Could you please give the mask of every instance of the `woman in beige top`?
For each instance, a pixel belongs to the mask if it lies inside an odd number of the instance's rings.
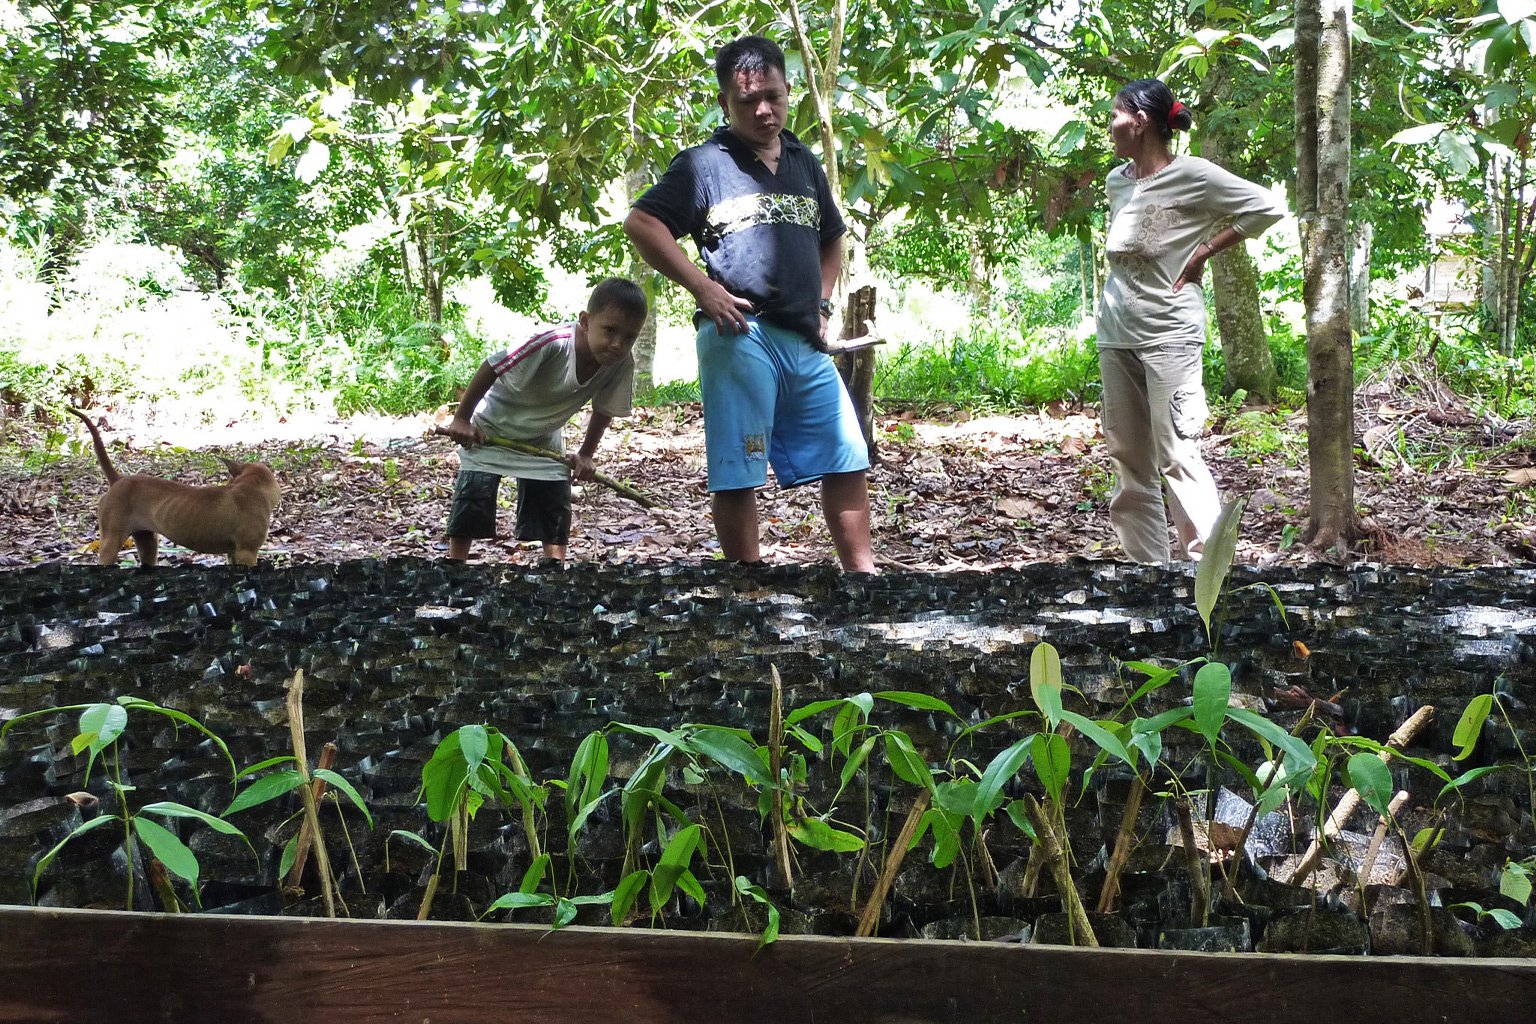
[[[1268,191],[1201,158],[1171,153],[1172,132],[1191,128],[1191,115],[1160,80],[1146,79],[1129,83],[1116,95],[1110,129],[1115,155],[1128,161],[1110,173],[1107,184],[1109,211],[1105,247],[1107,270],[1097,320],[1099,358],[1103,385],[1102,419],[1107,448],[1117,475],[1110,502],[1111,521],[1127,554],[1138,562],[1166,563],[1170,556],[1168,516],[1172,516],[1181,558],[1198,558],[1221,507],[1216,485],[1201,457],[1198,444],[1207,412],[1202,380],[1202,351],[1206,335],[1206,311],[1201,280],[1205,264],[1213,254],[1263,232],[1286,212]]]

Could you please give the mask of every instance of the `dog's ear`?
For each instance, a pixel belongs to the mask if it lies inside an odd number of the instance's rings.
[[[220,460],[224,463],[231,479],[238,478],[246,467],[246,463],[220,456]]]

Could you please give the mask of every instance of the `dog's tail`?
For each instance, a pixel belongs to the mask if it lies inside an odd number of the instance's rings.
[[[114,484],[121,476],[111,462],[97,427],[87,414],[76,408],[69,407],[68,411],[80,418],[85,424],[90,432],[97,460],[109,484]]]

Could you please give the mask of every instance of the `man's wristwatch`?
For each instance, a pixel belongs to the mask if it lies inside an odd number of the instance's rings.
[[[826,298],[822,298],[818,304],[818,308],[821,315],[830,319],[833,314],[833,307],[831,301]]]

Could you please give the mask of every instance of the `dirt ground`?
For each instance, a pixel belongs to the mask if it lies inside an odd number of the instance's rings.
[[[887,413],[878,417],[879,461],[870,478],[876,562],[888,570],[941,571],[1015,568],[1039,561],[1121,557],[1105,510],[1112,478],[1094,408],[1054,407],[1013,415]],[[451,443],[424,438],[432,419],[290,417],[270,422],[177,424],[151,410],[109,409],[104,412],[107,442],[120,469],[200,483],[217,481],[216,452],[271,463],[285,487],[264,557],[281,563],[443,554],[441,531],[458,462]],[[1527,422],[1495,422],[1473,415],[1451,395],[1424,381],[1391,380],[1361,386],[1357,406],[1357,501],[1371,534],[1360,556],[1376,561],[1422,565],[1510,564],[1536,562],[1536,432]],[[612,429],[600,453],[600,469],[651,494],[657,506],[648,511],[593,483],[576,489],[572,561],[652,564],[705,561],[717,556],[704,482],[702,422],[697,405],[644,409]],[[105,486],[77,422],[49,426],[14,416],[0,426],[0,568],[94,560],[95,503]],[[1249,496],[1237,560],[1259,565],[1340,557],[1303,546],[1308,494],[1304,412],[1285,417],[1259,410],[1216,419],[1204,449],[1225,494]],[[760,498],[765,557],[776,564],[833,561],[814,487],[783,491],[769,484]],[[537,547],[501,540],[476,546],[484,561],[535,561]],[[219,561],[162,545],[163,562]],[[45,442],[51,430],[72,439],[65,454]],[[508,502],[500,523],[510,532],[513,512]]]

